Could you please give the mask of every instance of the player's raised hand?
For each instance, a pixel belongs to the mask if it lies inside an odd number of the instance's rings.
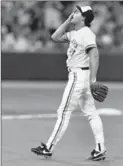
[[[74,13],[70,14],[70,15],[67,19],[68,22],[71,23],[71,21],[73,18]]]

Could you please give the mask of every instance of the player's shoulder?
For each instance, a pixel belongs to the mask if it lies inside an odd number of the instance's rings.
[[[96,36],[92,30],[90,30],[92,29],[86,26],[80,29],[80,34],[81,32],[82,36],[89,36],[90,35],[94,37]]]

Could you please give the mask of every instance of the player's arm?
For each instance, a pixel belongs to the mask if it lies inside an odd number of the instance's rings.
[[[99,63],[99,53],[97,48],[95,47],[91,47],[93,48],[88,48],[87,51],[88,55],[89,53],[90,61],[90,83],[92,83],[96,81],[96,77],[98,69]]]
[[[69,42],[69,40],[67,36],[67,33],[66,32],[70,23],[73,16],[73,14],[71,14],[65,22],[53,33],[51,37],[52,39],[53,40],[57,42]]]

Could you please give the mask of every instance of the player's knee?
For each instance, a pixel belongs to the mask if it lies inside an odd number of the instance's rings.
[[[60,106],[57,111],[57,113],[59,116],[62,115],[67,115],[67,116],[71,115],[72,111],[73,113],[74,108],[72,107],[68,107],[66,110],[64,107]]]
[[[97,118],[99,116],[98,112],[87,112],[89,113],[85,113],[84,116],[87,117],[87,118],[90,122],[91,120]]]
[[[67,111],[63,110],[65,111],[59,110],[57,110],[57,116],[60,117],[65,116],[69,118],[71,116],[71,112],[69,111]]]

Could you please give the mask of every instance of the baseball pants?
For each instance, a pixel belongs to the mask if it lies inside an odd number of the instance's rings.
[[[61,103],[57,111],[57,113],[58,117],[53,131],[47,143],[47,145],[48,149],[52,151],[56,145],[62,137],[66,130],[68,126],[71,115],[72,112],[77,109],[78,105],[79,106],[85,117],[86,116],[91,124],[91,119],[96,119],[96,123],[97,122],[99,121],[100,127],[101,128],[98,130],[103,130],[102,125],[102,124],[100,121],[101,120],[95,107],[95,105],[93,97],[90,90],[90,85],[89,80],[90,74],[90,70],[83,70],[80,68],[71,68],[68,77],[68,82],[64,91]],[[93,121],[91,125],[95,139],[96,143],[102,142],[104,144],[103,131],[99,132],[98,131],[97,129],[94,129],[94,126],[98,124],[94,124],[95,122]]]

